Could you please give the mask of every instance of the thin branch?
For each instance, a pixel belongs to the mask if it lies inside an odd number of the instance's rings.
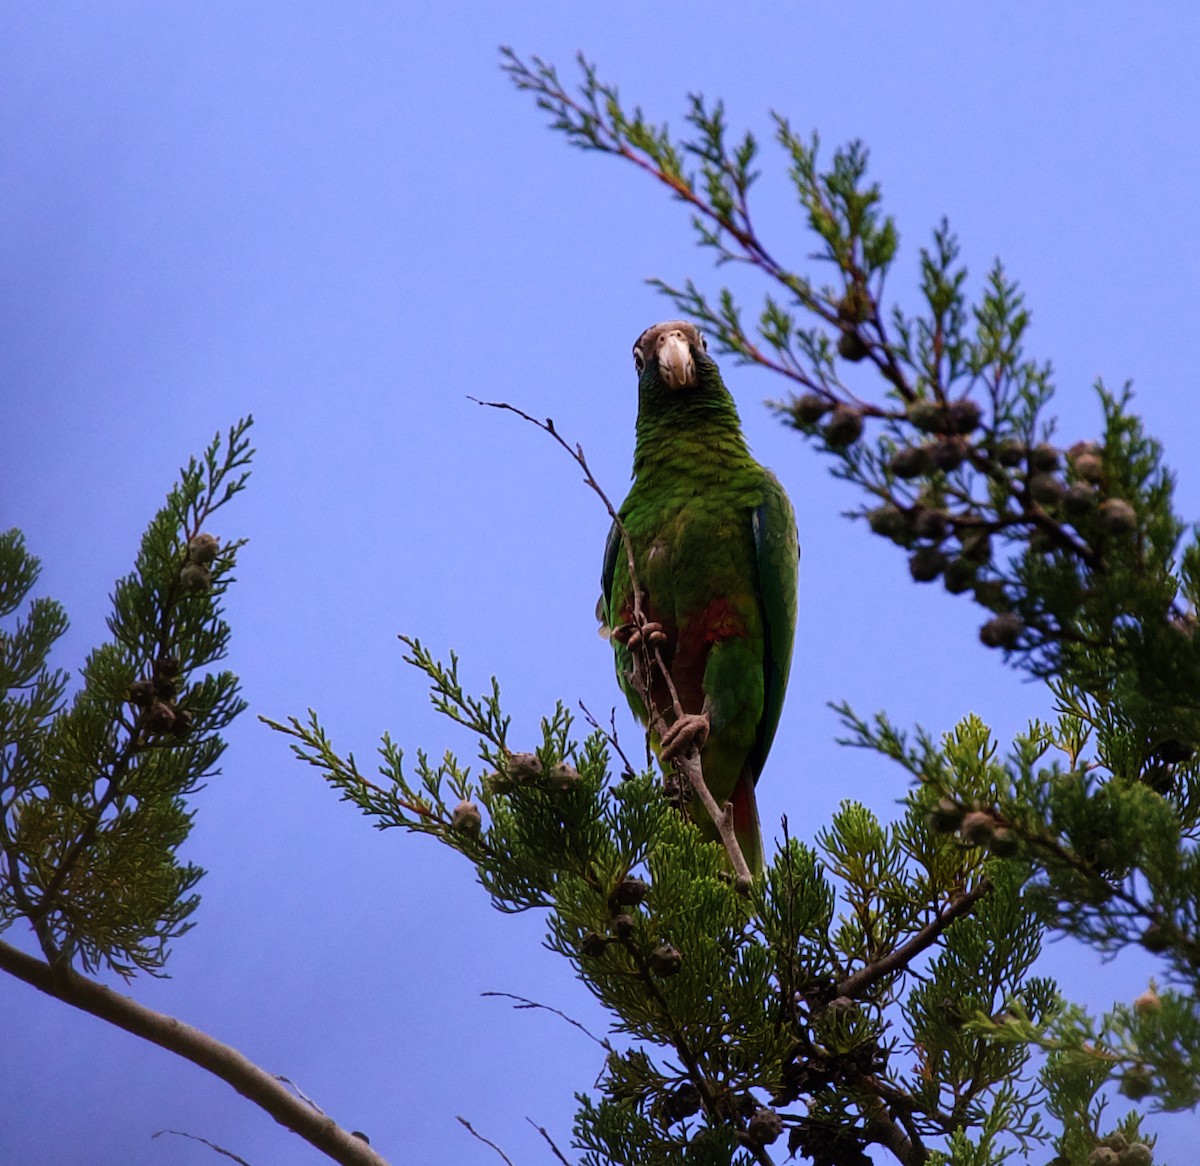
[[[970,911],[977,902],[992,890],[992,883],[986,878],[981,878],[975,887],[954,899],[949,906],[905,943],[891,951],[887,956],[871,963],[839,982],[836,988],[836,995],[854,998],[882,978],[901,970],[914,958],[933,944],[941,933],[953,922]]]
[[[513,1164],[506,1154],[494,1143],[476,1131],[472,1126],[469,1121],[460,1115],[456,1115],[456,1120],[475,1138],[495,1151],[508,1166],[513,1166]]]
[[[364,1142],[296,1096],[271,1075],[229,1045],[173,1017],[151,1009],[67,967],[54,967],[0,940],[0,969],[53,997],[176,1054],[217,1076],[332,1160],[346,1166],[388,1166],[385,1160]]]
[[[735,874],[734,888],[742,895],[748,894],[753,880],[736,836],[731,803],[719,808],[704,780],[699,749],[694,744],[673,761],[675,766],[688,780],[719,832]],[[659,647],[654,646],[654,660],[670,692],[675,718],[683,718],[684,711],[672,676],[667,668]],[[652,707],[649,697],[650,683],[647,679],[643,699],[647,708]],[[666,724],[659,715],[659,734],[661,739]],[[631,562],[631,582],[636,592],[636,579],[633,575]]]
[[[59,951],[51,929],[44,916],[38,916],[36,912],[37,908],[29,896],[21,876],[21,857],[5,830],[0,836],[0,850],[4,854],[8,870],[6,884],[11,891],[16,905],[31,923],[40,946],[47,960],[57,962]]]
[[[55,965],[70,966],[75,954],[77,935],[64,914],[61,944],[55,939],[51,916],[64,908],[60,898],[83,854],[95,844],[106,812],[126,795],[124,783],[133,770],[138,757],[152,744],[147,727],[150,709],[142,709],[130,724],[123,715],[124,699],[117,701],[112,715],[128,734],[115,755],[101,767],[96,779],[104,779],[106,791],[90,806],[80,807],[85,823],[60,858],[34,904],[28,895],[22,909],[33,925],[46,959]],[[233,469],[246,463],[253,452],[243,436],[249,423],[249,418],[230,429],[223,464],[218,466],[214,460],[221,436],[215,437],[206,454],[207,486],[197,485],[198,495],[188,511],[173,507],[183,547],[165,592],[155,592],[155,655],[160,658],[170,654],[179,633],[177,609],[182,595],[181,573],[188,561],[190,544],[213,513],[243,487],[247,474],[226,485],[225,494],[218,500],[215,491]],[[192,476],[201,472],[194,458],[181,475],[179,493],[185,494]],[[19,880],[20,866],[12,852],[8,853],[14,880]],[[85,953],[82,962],[87,969],[90,962]]]
[[[619,743],[615,720],[615,709],[610,712],[610,722],[607,728],[601,725],[581,699],[578,704],[589,726],[602,733],[625,765],[625,777],[634,777],[637,773]]]
[[[913,1114],[919,1112],[924,1120],[934,1124],[946,1133],[950,1132],[961,1122],[952,1115],[924,1103],[919,1104],[910,1093],[878,1076],[869,1076],[862,1078],[863,1086],[883,1100],[897,1116],[916,1145],[921,1145],[919,1133],[913,1121]]]
[[[395,803],[405,810],[417,816],[444,823],[443,819],[439,818],[432,808],[418,801],[409,800],[399,796],[393,790],[389,791],[361,774],[354,770],[353,777],[359,784],[383,797],[394,799]],[[270,727],[279,729],[283,727],[261,715],[258,719]]]
[[[549,1145],[551,1150],[561,1163],[565,1166],[572,1166],[568,1160],[559,1149],[550,1136],[545,1128],[535,1123],[528,1117],[525,1119],[539,1132]]]
[[[285,1075],[279,1074],[275,1074],[275,1079],[286,1085],[303,1101],[312,1107],[317,1113],[324,1114],[324,1112],[318,1104],[304,1093],[296,1083]]]
[[[736,835],[731,802],[719,808],[704,780],[698,749],[693,745],[683,755],[676,759],[675,764],[689,781],[718,830],[734,871],[734,889],[743,895],[747,895],[754,881]]]
[[[484,997],[509,999],[516,1002],[514,1006],[518,1010],[529,1009],[545,1010],[557,1016],[582,1032],[606,1051],[612,1051],[612,1045],[607,1041],[597,1037],[580,1022],[558,1009],[526,998],[512,993],[497,991],[485,991],[480,994]]]
[[[588,128],[591,147],[600,152],[622,157],[666,186],[695,212],[729,234],[747,256],[746,261],[754,264],[797,295],[794,281],[787,270],[768,253],[750,225],[744,199],[740,200],[745,226],[722,214],[696,193],[688,176],[670,174],[647,153],[628,145],[621,130],[605,117],[595,100],[595,92],[585,94],[590,100],[590,108],[583,105],[564,89],[552,73],[546,72],[539,77],[532,74],[511,49],[501,49],[510,64],[505,66],[519,88],[543,94],[550,100],[571,111]],[[831,322],[836,322],[835,316],[814,302],[811,307],[819,314],[826,314]],[[615,98],[615,94],[601,87],[596,90],[607,98]],[[535,64],[541,65],[539,58],[533,57]]]
[[[1110,896],[1126,905],[1130,916],[1138,916],[1148,924],[1168,928],[1172,948],[1183,954],[1193,967],[1200,966],[1200,944],[1177,926],[1164,920],[1160,908],[1153,903],[1146,904],[1135,893],[1120,882],[1111,881],[1098,871],[1094,865],[1071,850],[1046,832],[1028,832],[1015,825],[1022,840],[1032,847],[1042,851],[1082,876]]]
[[[74,936],[68,932],[64,943],[60,945],[54,941],[48,922],[50,914],[59,906],[59,896],[83,851],[94,844],[103,816],[122,792],[121,782],[127,774],[135,757],[146,744],[143,731],[148,712],[143,709],[138,715],[122,748],[104,775],[106,787],[102,796],[86,812],[86,822],[57,864],[54,873],[47,882],[36,906],[26,913],[35,930],[46,959],[56,964],[69,965],[74,951]]]
[[[242,1166],[252,1166],[247,1161],[238,1155],[203,1137],[186,1132],[170,1129],[156,1131],[151,1136],[153,1140],[165,1135],[172,1135],[200,1142],[219,1154],[231,1159]]]

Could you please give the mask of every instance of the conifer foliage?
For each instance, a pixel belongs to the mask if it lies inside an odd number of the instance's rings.
[[[749,205],[761,150],[751,134],[732,139],[722,106],[692,97],[683,139],[626,107],[585,60],[579,91],[569,92],[552,66],[505,52],[505,68],[574,146],[630,161],[687,206],[700,246],[765,278],[762,306],[749,318],[730,290],[658,284],[680,313],[703,324],[719,351],[771,370],[791,384],[776,412],[831,459],[834,474],[858,487],[868,529],[901,547],[915,583],[940,585],[981,610],[980,641],[1051,688],[1058,712],[1004,748],[975,716],[939,737],[841,707],[848,742],[895,759],[914,779],[905,815],[891,824],[848,802],[810,844],[789,837],[747,900],[733,892],[718,846],[701,844],[660,794],[654,774],[611,773],[612,742],[601,730],[578,742],[561,707],[546,721],[535,753],[510,744],[497,690],[475,699],[415,640],[408,658],[430,677],[435,705],[476,734],[485,772],[477,778],[451,754],[406,773],[399,749],[385,741],[381,786],[336,753],[315,720],[284,726],[299,753],[379,824],[433,834],[468,856],[499,909],[548,908],[549,940],[614,1017],[599,1094],[581,1095],[574,1142],[583,1163],[771,1162],[793,1153],[819,1166],[861,1163],[882,1153],[899,1162],[983,1166],[1012,1158],[1116,1166],[1153,1161],[1142,1112],[1195,1106],[1200,1075],[1199,857],[1200,637],[1195,636],[1200,548],[1172,507],[1172,478],[1124,392],[1096,386],[1104,423],[1097,438],[1055,441],[1050,367],[1024,353],[1029,314],[1018,286],[997,263],[973,300],[955,236],[943,221],[920,254],[919,312],[887,307],[883,289],[900,242],[858,143],[821,160],[818,145],[776,118],[776,139],[818,251],[803,270],[786,265],[758,234]],[[1161,985],[1094,1018],[1033,968],[1044,939],[1066,932],[1108,954],[1136,944],[1159,956]],[[1137,1104],[1114,1126],[1106,1112],[1113,1089]]]
[[[860,492],[859,518],[905,555],[912,579],[979,608],[979,640],[1051,690],[1058,714],[1003,744],[973,715],[941,735],[841,706],[847,743],[891,757],[912,779],[904,811],[891,823],[850,801],[808,839],[789,834],[744,895],[719,844],[705,841],[664,791],[663,775],[632,766],[612,733],[594,723],[582,734],[561,703],[543,721],[539,740],[515,740],[496,685],[477,697],[420,640],[406,639],[406,659],[427,678],[434,706],[468,736],[470,757],[414,755],[385,736],[376,774],[333,745],[316,714],[268,724],[374,825],[428,835],[463,855],[498,911],[543,913],[547,941],[609,1013],[600,1080],[582,1093],[566,1160],[589,1166],[770,1164],[794,1157],[821,1166],[1052,1161],[1063,1166],[1146,1166],[1154,1160],[1151,1114],[1200,1101],[1200,635],[1200,542],[1176,513],[1160,445],[1144,432],[1128,392],[1098,388],[1101,432],[1065,443],[1054,436],[1051,369],[1023,350],[1030,317],[1018,286],[998,263],[972,298],[953,232],[942,222],[921,252],[917,311],[887,306],[884,287],[900,243],[858,143],[830,156],[777,117],[775,139],[818,251],[793,268],[759,236],[749,206],[761,153],[753,134],[732,137],[722,106],[692,97],[683,138],[627,109],[585,60],[578,90],[566,88],[551,64],[505,52],[505,69],[573,146],[630,161],[687,207],[700,247],[763,277],[762,305],[748,314],[730,290],[658,284],[680,313],[700,322],[717,350],[784,378],[776,412]],[[27,600],[39,567],[17,531],[0,537],[0,928],[22,920],[34,929],[42,960],[0,941],[0,968],[197,1061],[342,1163],[382,1163],[363,1138],[338,1129],[227,1047],[102,990],[79,972],[157,973],[195,908],[199,870],[176,856],[191,821],[187,799],[222,754],[221,731],[242,708],[234,676],[217,670],[229,637],[220,609],[240,544],[208,533],[209,519],[245,485],[248,420],[189,464],[146,533],[133,571],[115,586],[109,640],[89,655],[77,691],[46,661],[67,620],[52,599]],[[1136,945],[1156,956],[1159,977],[1143,994],[1093,1017],[1035,968],[1044,942],[1068,933],[1106,955]]]
[[[0,634],[0,717],[4,739],[0,762],[0,925],[22,918],[32,925],[45,960],[54,967],[108,968],[124,976],[162,970],[170,942],[185,933],[198,900],[193,890],[203,871],[176,856],[192,822],[185,799],[212,772],[225,746],[219,734],[243,708],[234,674],[209,670],[225,656],[230,631],[221,614],[221,599],[232,578],[239,541],[221,542],[206,530],[210,518],[245,486],[250,455],[247,419],[210,444],[201,458],[191,460],[144,535],[133,570],[115,584],[108,624],[111,638],[88,655],[72,699],[66,702],[67,673],[47,666],[49,651],[68,626],[65,611],[54,600],[38,598]],[[12,618],[37,579],[40,565],[16,530],[0,535],[0,614]]]

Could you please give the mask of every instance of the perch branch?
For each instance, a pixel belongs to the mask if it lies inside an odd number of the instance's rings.
[[[332,1160],[346,1166],[387,1166],[387,1162],[362,1139],[355,1136],[287,1089],[281,1082],[245,1057],[241,1052],[173,1017],[151,1009],[67,967],[54,967],[0,940],[0,969],[53,997],[185,1058],[221,1079]]]

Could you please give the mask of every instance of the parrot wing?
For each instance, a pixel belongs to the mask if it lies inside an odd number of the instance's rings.
[[[782,487],[774,475],[766,471],[765,498],[752,515],[764,629],[764,701],[755,744],[748,761],[756,781],[763,767],[780,719],[792,655],[798,604],[799,545],[793,508]]]
[[[607,637],[612,628],[611,620],[612,591],[617,561],[622,543],[619,526],[614,522],[611,527],[606,541],[601,576],[601,595],[597,604],[596,615],[601,625],[601,635]]]

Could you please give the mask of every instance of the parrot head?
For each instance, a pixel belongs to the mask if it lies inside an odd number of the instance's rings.
[[[654,325],[645,330],[635,343],[633,350],[635,367],[643,384],[648,380],[671,392],[696,388],[698,381],[697,363],[713,365],[707,353],[704,337],[697,327],[689,321],[671,320]]]

